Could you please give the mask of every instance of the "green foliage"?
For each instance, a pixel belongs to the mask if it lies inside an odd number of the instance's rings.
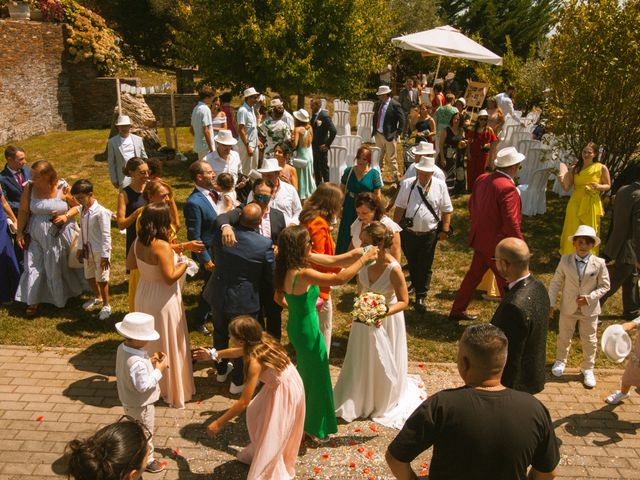
[[[178,34],[179,51],[185,62],[198,65],[206,81],[218,86],[231,87],[238,90],[250,83],[260,89],[268,87],[283,94],[321,92],[351,98],[361,95],[365,89],[368,75],[380,69],[385,62],[385,54],[389,49],[390,30],[387,5],[384,0],[354,0],[347,2],[340,0],[311,0],[304,2],[293,0],[222,0],[214,3],[208,0],[194,0],[186,20],[186,29]]]
[[[530,49],[545,38],[545,35],[552,29],[553,14],[560,0],[451,0],[441,2],[440,13],[442,18],[450,24],[462,29],[467,32],[479,34],[485,47],[501,55],[507,53],[507,36],[511,39],[512,48],[515,55],[524,58],[530,53]]]
[[[637,150],[640,133],[640,33],[637,27],[640,23],[640,0],[601,0],[593,1],[569,0],[560,14],[556,35],[551,38],[549,52],[545,64],[551,90],[547,113],[551,116],[553,131],[562,135],[567,145],[577,153],[587,141],[594,141],[604,148],[606,162],[614,174],[624,167]]]

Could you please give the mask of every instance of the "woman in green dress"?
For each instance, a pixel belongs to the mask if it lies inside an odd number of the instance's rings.
[[[367,250],[355,249],[343,255],[333,256],[318,254],[311,254],[311,243],[309,234],[306,228],[299,226],[292,226],[283,230],[279,238],[275,274],[275,287],[278,301],[289,310],[287,332],[296,352],[297,368],[304,384],[306,409],[304,430],[314,441],[321,441],[337,431],[337,427],[328,359],[324,339],[320,331],[317,305],[320,286],[340,285],[350,281],[367,262],[376,258],[378,249],[374,247]],[[308,265],[316,260],[329,266],[342,266],[346,267],[338,273],[325,273],[312,269]]]
[[[301,200],[308,198],[315,191],[316,186],[313,174],[313,155],[312,144],[313,132],[310,123],[310,116],[306,110],[301,109],[293,112],[294,120],[294,128],[292,138],[292,143],[295,150],[293,163],[296,169],[298,180],[298,193]]]
[[[357,215],[355,207],[355,200],[358,194],[365,192],[371,192],[381,201],[381,197],[382,179],[379,171],[371,167],[372,151],[368,146],[362,145],[358,150],[356,154],[355,165],[346,169],[342,176],[341,183],[341,187],[345,195],[344,200],[336,247],[336,253],[340,254],[348,251],[351,240],[351,225],[357,219]]]

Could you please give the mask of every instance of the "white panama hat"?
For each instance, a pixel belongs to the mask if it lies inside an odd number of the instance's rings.
[[[483,110],[480,110],[477,116],[480,117],[485,116],[483,117],[488,117],[489,115],[487,110],[485,109],[481,109]]]
[[[259,92],[256,91],[254,87],[250,87],[244,90],[244,92],[243,97],[246,98],[252,96],[259,95]]]
[[[607,358],[616,363],[621,363],[628,356],[632,349],[632,341],[628,334],[624,330],[623,326],[619,324],[614,324],[606,328],[601,337],[601,347],[603,352],[607,357]]]
[[[154,341],[159,339],[160,337],[159,333],[154,328],[154,316],[140,312],[132,312],[127,314],[126,314],[122,321],[115,324],[115,328],[120,334],[129,339],[144,341]]]
[[[466,107],[466,99],[463,97],[461,97],[457,99],[456,102],[461,104]]]
[[[573,242],[574,238],[581,236],[592,238],[595,242],[595,246],[599,245],[601,240],[597,235],[594,228],[586,225],[580,225],[574,234],[568,237],[571,242]]]
[[[224,145],[232,146],[237,144],[237,139],[234,138],[231,131],[226,129],[220,129],[214,137],[214,142]]]
[[[381,85],[383,86],[379,86],[378,89],[376,93],[377,96],[382,95],[387,95],[391,93],[391,91],[390,87],[386,85]]]
[[[279,98],[275,98],[270,101],[270,107],[278,107],[283,105],[283,103],[281,99]]]
[[[119,115],[117,119],[115,126],[129,126],[131,125],[131,121],[129,116],[125,115]]]
[[[431,156],[423,156],[420,160],[415,166],[416,170],[428,173],[432,173],[436,171],[435,161],[435,157]]]
[[[495,166],[499,168],[503,168],[511,166],[520,163],[525,159],[525,155],[519,153],[515,147],[507,147],[498,151],[494,162]]]
[[[418,145],[411,148],[411,152],[415,155],[424,156],[422,155],[431,156],[435,156],[435,150],[433,144],[425,141],[421,141]]]
[[[310,122],[310,116],[308,112],[304,109],[300,109],[298,110],[293,112],[293,114],[294,118],[295,118],[301,122],[306,123]]]
[[[266,173],[278,172],[282,170],[278,163],[278,160],[275,158],[264,158],[262,167],[256,170],[261,174]]]

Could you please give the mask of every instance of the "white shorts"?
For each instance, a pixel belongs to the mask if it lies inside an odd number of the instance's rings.
[[[85,279],[94,279],[95,277],[96,282],[102,283],[110,281],[109,280],[110,269],[103,270],[100,264],[102,259],[98,256],[96,256],[90,254],[89,258],[85,258],[83,261],[84,273]]]

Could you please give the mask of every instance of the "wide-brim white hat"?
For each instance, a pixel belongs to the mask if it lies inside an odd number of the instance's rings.
[[[237,144],[237,139],[234,138],[231,131],[226,129],[220,129],[214,137],[214,142],[224,145],[232,146]]]
[[[498,151],[494,163],[496,167],[502,168],[511,166],[520,163],[525,159],[525,155],[519,153],[515,147],[507,147]]]
[[[131,125],[131,121],[129,116],[125,115],[119,115],[117,119],[115,126],[129,126]]]
[[[115,328],[120,334],[129,339],[144,341],[154,341],[159,339],[160,337],[159,333],[154,328],[154,316],[140,312],[131,312],[126,315],[121,322],[116,323]]]
[[[574,234],[568,237],[571,242],[573,242],[574,238],[580,236],[592,238],[595,242],[595,246],[599,245],[601,240],[597,235],[595,229],[589,226],[585,225],[580,225]]]
[[[478,117],[483,117],[481,116],[487,117],[489,116],[488,111],[485,109],[479,110]]]
[[[391,91],[390,87],[386,85],[381,85],[383,86],[379,86],[377,91],[376,94],[377,95],[386,95],[391,93]]]
[[[264,158],[262,167],[256,170],[261,174],[266,173],[278,172],[282,170],[278,163],[278,160],[275,158]]]
[[[246,89],[245,88],[243,96],[244,98],[252,96],[259,95],[259,92],[256,91],[254,87],[250,87]]]
[[[435,150],[433,144],[425,141],[421,141],[418,145],[411,148],[411,152],[415,155],[424,156],[422,155],[431,156],[435,156]]]
[[[300,109],[298,110],[293,112],[293,116],[298,120],[304,123],[308,123],[310,120],[310,116],[308,112],[304,109]]]
[[[456,102],[460,103],[464,106],[466,107],[466,99],[463,97],[461,97],[457,99]]]
[[[614,324],[606,328],[601,337],[601,347],[603,352],[607,357],[610,360],[616,363],[621,363],[628,356],[632,349],[632,340],[624,329],[622,325],[618,324]]]
[[[429,156],[421,157],[420,161],[417,163],[415,165],[416,170],[428,173],[432,173],[436,171],[435,161],[435,157]]]

